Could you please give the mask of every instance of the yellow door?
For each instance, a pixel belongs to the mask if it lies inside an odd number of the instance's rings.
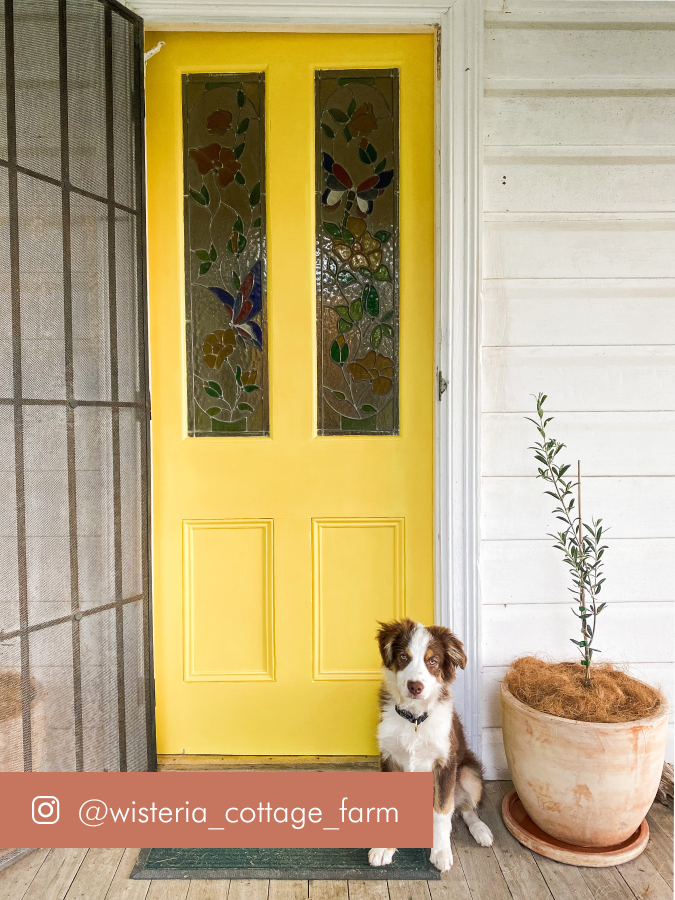
[[[148,49],[161,39],[167,44],[148,64],[146,92],[153,488],[154,640],[158,753],[168,754],[363,754],[375,752],[379,659],[374,638],[377,621],[407,615],[430,623],[433,614],[434,200],[434,38],[432,34],[306,34],[172,32],[147,34]],[[189,435],[185,299],[184,210],[183,77],[187,73],[264,73],[264,109],[267,259],[266,312],[268,436],[221,433]],[[399,79],[399,173],[395,186],[375,177],[348,192],[349,180],[324,160],[325,206],[338,224],[325,229],[346,286],[366,292],[331,318],[337,337],[317,340],[315,197],[315,73],[319,70],[395,70]],[[372,104],[353,101],[347,109],[327,114],[322,132],[358,140],[361,159],[380,173],[387,164],[373,161]],[[394,365],[398,365],[398,426],[388,411],[391,434],[350,433],[349,404],[362,402],[358,416],[367,416],[391,389]],[[390,201],[397,190],[400,260],[386,255],[387,233],[368,231],[371,205]],[[204,184],[229,185],[237,170],[236,153],[227,149],[217,160],[207,145]],[[317,389],[317,353],[325,355],[328,377],[345,377],[358,395],[347,399],[336,381],[321,388],[337,410],[322,419],[322,395]],[[208,125],[215,142],[235,144],[244,120],[220,109]],[[372,308],[372,286],[389,289],[399,277],[399,323]],[[370,344],[379,348],[357,358],[354,342],[359,316],[380,328]],[[233,347],[223,327],[217,348],[205,347],[203,358],[215,367]],[[233,250],[205,245],[196,278],[213,257]],[[236,397],[246,399],[245,383],[263,377],[238,371]],[[255,332],[244,327],[236,333],[241,346],[255,347]],[[396,326],[398,355],[388,350]],[[237,226],[228,240],[240,240]]]

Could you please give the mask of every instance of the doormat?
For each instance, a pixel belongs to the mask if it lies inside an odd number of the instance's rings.
[[[396,853],[391,864],[384,867],[371,867],[368,862],[368,850],[320,848],[313,849],[215,848],[201,849],[180,848],[176,849],[142,849],[130,877],[136,879],[191,879],[358,880],[440,880],[440,872],[430,863],[428,851],[417,848],[400,849]]]

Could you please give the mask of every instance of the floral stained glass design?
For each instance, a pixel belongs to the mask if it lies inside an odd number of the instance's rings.
[[[188,432],[191,436],[269,435],[267,368],[265,210],[264,74],[260,73],[183,76],[185,244]]]
[[[315,76],[316,132],[316,211],[318,391],[318,434],[330,435],[352,433],[398,434],[398,70],[359,70],[355,71],[318,71]]]

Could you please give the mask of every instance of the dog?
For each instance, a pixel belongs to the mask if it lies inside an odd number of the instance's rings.
[[[383,665],[383,681],[380,692],[381,715],[378,731],[381,771],[434,772],[433,844],[430,860],[442,872],[448,871],[453,863],[450,839],[454,811],[459,810],[477,844],[486,847],[493,843],[493,835],[487,825],[478,818],[477,811],[483,793],[483,772],[481,763],[467,746],[461,722],[454,706],[451,686],[457,668],[465,669],[467,659],[461,641],[447,628],[440,626],[425,626],[406,618],[392,623],[381,623],[377,638]],[[385,866],[392,862],[396,848],[374,848],[369,851],[370,866]]]

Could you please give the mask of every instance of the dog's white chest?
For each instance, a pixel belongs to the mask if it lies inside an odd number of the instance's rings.
[[[450,735],[452,716],[452,704],[441,704],[432,711],[427,720],[420,724],[416,731],[414,724],[401,717],[392,706],[384,710],[378,731],[379,748],[383,755],[392,759],[395,764],[404,771],[415,772],[431,771],[436,760],[447,760],[450,747]]]

